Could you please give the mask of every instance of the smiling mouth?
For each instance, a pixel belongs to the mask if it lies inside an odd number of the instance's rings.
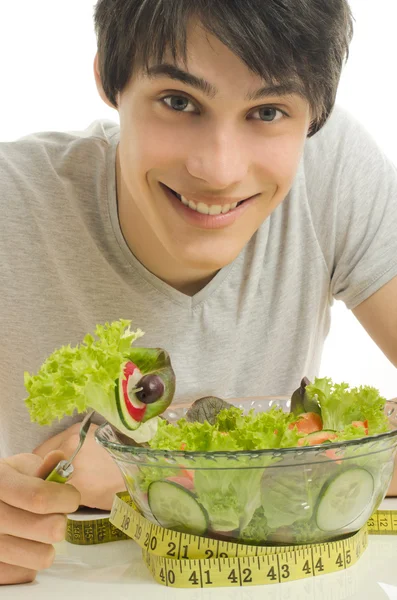
[[[181,203],[185,206],[198,213],[212,216],[216,216],[222,214],[226,214],[234,210],[249,199],[249,198],[231,204],[215,205],[209,205],[203,202],[196,203],[193,201],[186,198],[167,186],[166,186]]]

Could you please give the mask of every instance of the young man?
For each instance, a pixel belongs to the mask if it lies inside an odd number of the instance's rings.
[[[0,145],[0,255],[1,388],[0,491],[0,583],[32,581],[36,571],[49,565],[53,557],[52,543],[63,536],[66,514],[81,504],[109,508],[114,492],[125,487],[115,466],[93,441],[93,428],[77,461],[73,487],[44,482],[42,478],[64,453],[75,448],[80,417],[68,418],[50,428],[32,426],[24,403],[23,371],[35,372],[46,356],[61,344],[76,344],[98,323],[126,317],[147,333],[141,343],[167,348],[177,376],[176,402],[213,394],[224,397],[291,393],[304,375],[313,378],[318,371],[323,343],[328,331],[332,298],[343,299],[389,359],[397,366],[397,178],[395,170],[360,125],[333,104],[352,32],[351,17],[346,0],[251,0],[244,2],[173,0],[99,0],[95,11],[99,47],[94,69],[100,95],[120,114],[120,127],[99,121],[82,133],[44,133]]]

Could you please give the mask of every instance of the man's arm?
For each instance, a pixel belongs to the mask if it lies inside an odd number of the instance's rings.
[[[397,367],[397,276],[378,291],[354,309],[353,313],[366,330],[373,340],[395,367]],[[388,496],[397,496],[397,461],[393,479],[388,491]]]
[[[378,291],[354,309],[353,313],[360,322],[377,345],[389,359],[397,368],[397,276]]]

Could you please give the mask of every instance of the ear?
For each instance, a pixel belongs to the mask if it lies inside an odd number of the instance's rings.
[[[103,88],[101,75],[100,74],[99,64],[98,53],[96,53],[94,61],[94,73],[96,85],[99,94],[101,98],[110,108],[117,109],[110,101],[107,97]]]

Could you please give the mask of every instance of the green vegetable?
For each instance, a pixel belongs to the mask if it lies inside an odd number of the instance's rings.
[[[306,387],[311,384],[307,377],[303,377],[300,387],[292,393],[291,402],[291,411],[295,416],[299,416],[300,414],[304,413],[313,412],[311,413],[321,414],[321,410],[317,401],[317,400],[309,398],[306,392]]]
[[[284,447],[294,447],[302,435],[296,429],[289,429],[288,425],[294,421],[294,416],[286,414],[279,408],[274,407],[267,412],[255,414],[253,410],[244,415],[242,410],[233,406],[218,413],[212,426],[209,422],[189,422],[185,419],[181,419],[175,424],[171,424],[165,421],[159,423],[156,435],[150,442],[151,447],[157,449],[180,450],[182,446],[187,451],[217,451],[226,450],[230,451],[279,448]]]
[[[351,427],[354,421],[368,421],[368,430],[370,435],[386,432],[390,429],[384,410],[386,399],[380,396],[379,391],[369,386],[362,386],[350,389],[348,383],[335,384],[328,378],[316,378],[314,382],[306,387],[306,393],[310,399],[317,399],[320,406],[323,423],[323,429],[335,430],[339,434],[337,440],[352,439],[364,437],[363,429]]]
[[[335,442],[366,437],[366,423],[371,435],[389,431],[389,424],[384,412],[385,401],[374,388],[366,387],[348,389],[347,384],[334,384],[326,377],[304,385],[304,394],[295,395],[295,408],[298,412],[308,406],[317,407],[321,412],[323,431],[307,435],[290,426],[296,421],[296,414],[285,414],[281,409],[274,407],[265,413],[256,413],[252,409],[246,414],[240,409],[234,406],[218,411],[219,405],[214,406],[216,414],[210,414],[208,419],[192,422],[185,418],[172,425],[163,420],[148,445],[153,449],[180,450],[187,452],[202,452],[205,456],[196,455],[192,461],[193,471],[194,497],[208,515],[210,536],[216,537],[216,533],[232,532],[232,538],[247,543],[301,543],[319,541],[326,535],[319,528],[316,519],[320,519],[323,529],[331,507],[341,501],[335,483],[349,465],[350,473],[366,471],[373,477],[374,493],[364,490],[369,500],[368,511],[372,511],[370,496],[380,497],[379,490],[385,490],[392,475],[394,444],[388,439],[378,441],[369,455],[361,445],[349,445],[336,454],[332,447]],[[247,457],[238,451],[296,447],[300,439],[314,442],[314,437],[324,437],[326,430],[337,437],[327,442],[311,465],[312,456],[295,454],[293,465],[277,453]],[[153,481],[166,478],[166,470],[140,468],[139,486],[144,490]],[[233,461],[227,459],[218,451],[230,451],[236,454]],[[212,451],[211,469],[206,455]],[[337,508],[332,520],[342,511]]]
[[[261,484],[261,502],[268,525],[272,529],[289,526],[302,519],[310,519],[317,501],[318,496],[325,480],[318,465],[308,465],[304,468],[292,467],[279,468],[264,474]],[[325,476],[329,476],[329,467]]]
[[[238,468],[230,468],[230,463],[227,468],[223,469],[221,464],[219,469],[203,469],[195,471],[194,483],[195,491],[200,502],[208,513],[212,529],[219,532],[232,531],[236,529],[244,529],[251,520],[255,511],[260,505],[260,482],[263,470],[259,468],[242,468],[241,463]]]
[[[203,452],[234,451],[261,448],[277,448],[283,446],[295,446],[300,436],[296,429],[291,430],[287,427],[293,420],[293,416],[287,415],[281,409],[274,407],[269,412],[255,414],[252,409],[246,416],[240,408],[232,407],[217,413],[213,426],[208,421],[191,423],[182,418],[174,425],[163,421],[159,424],[156,436],[148,443],[152,448],[174,450],[199,451]],[[235,468],[226,458],[216,458],[216,469],[208,469],[208,462],[204,459],[196,458],[194,485],[198,499],[209,515],[211,527],[214,531],[231,531],[238,528],[243,529],[248,525],[260,503],[260,482],[264,467],[278,460],[269,455],[255,461],[249,458],[240,458]]]
[[[270,529],[265,516],[264,511],[261,505],[255,512],[251,520],[247,526],[242,530],[239,537],[244,543],[249,544],[256,544],[263,543],[267,538],[271,530]]]
[[[291,528],[291,535],[293,543],[301,544],[310,543],[317,538],[318,539],[321,537],[322,533],[317,527],[314,517],[313,519],[307,520],[303,519],[294,523]]]
[[[121,431],[138,442],[144,442],[154,436],[159,418],[153,418],[162,412],[171,402],[175,387],[175,378],[167,353],[160,349],[131,348],[131,344],[144,334],[140,329],[133,333],[130,329],[131,320],[121,320],[97,326],[95,332],[98,339],[89,334],[85,336],[83,343],[74,347],[64,346],[56,350],[48,357],[35,376],[25,372],[24,377],[25,386],[29,395],[25,401],[32,421],[46,426],[56,419],[60,420],[65,416],[83,412],[89,408],[95,410]],[[123,373],[124,366],[129,361],[134,362],[141,373],[154,372],[163,378],[165,394],[155,403],[148,405],[145,415],[132,434],[124,425],[117,410],[116,397],[116,382]]]
[[[231,407],[231,405],[222,399],[211,396],[198,399],[190,407],[186,414],[186,420],[190,422],[203,422],[207,421],[211,424],[214,424],[216,418],[220,411]]]
[[[153,515],[161,526],[170,529],[184,533],[199,535],[203,535],[208,529],[208,517],[205,511],[202,507],[196,500],[193,494],[181,486],[173,482],[162,481],[158,481],[151,484],[148,491],[148,502]]]
[[[177,476],[180,472],[180,468],[172,468],[144,466],[143,465],[139,467],[139,472],[136,481],[139,488],[143,493],[147,493],[149,487],[152,482],[163,480],[169,477]]]
[[[316,509],[316,520],[317,526],[320,530],[328,532],[335,532],[347,526],[356,520],[371,504],[373,497],[375,487],[373,478],[370,472],[366,469],[353,467],[345,470],[338,474],[327,482],[321,492],[321,496]]]

